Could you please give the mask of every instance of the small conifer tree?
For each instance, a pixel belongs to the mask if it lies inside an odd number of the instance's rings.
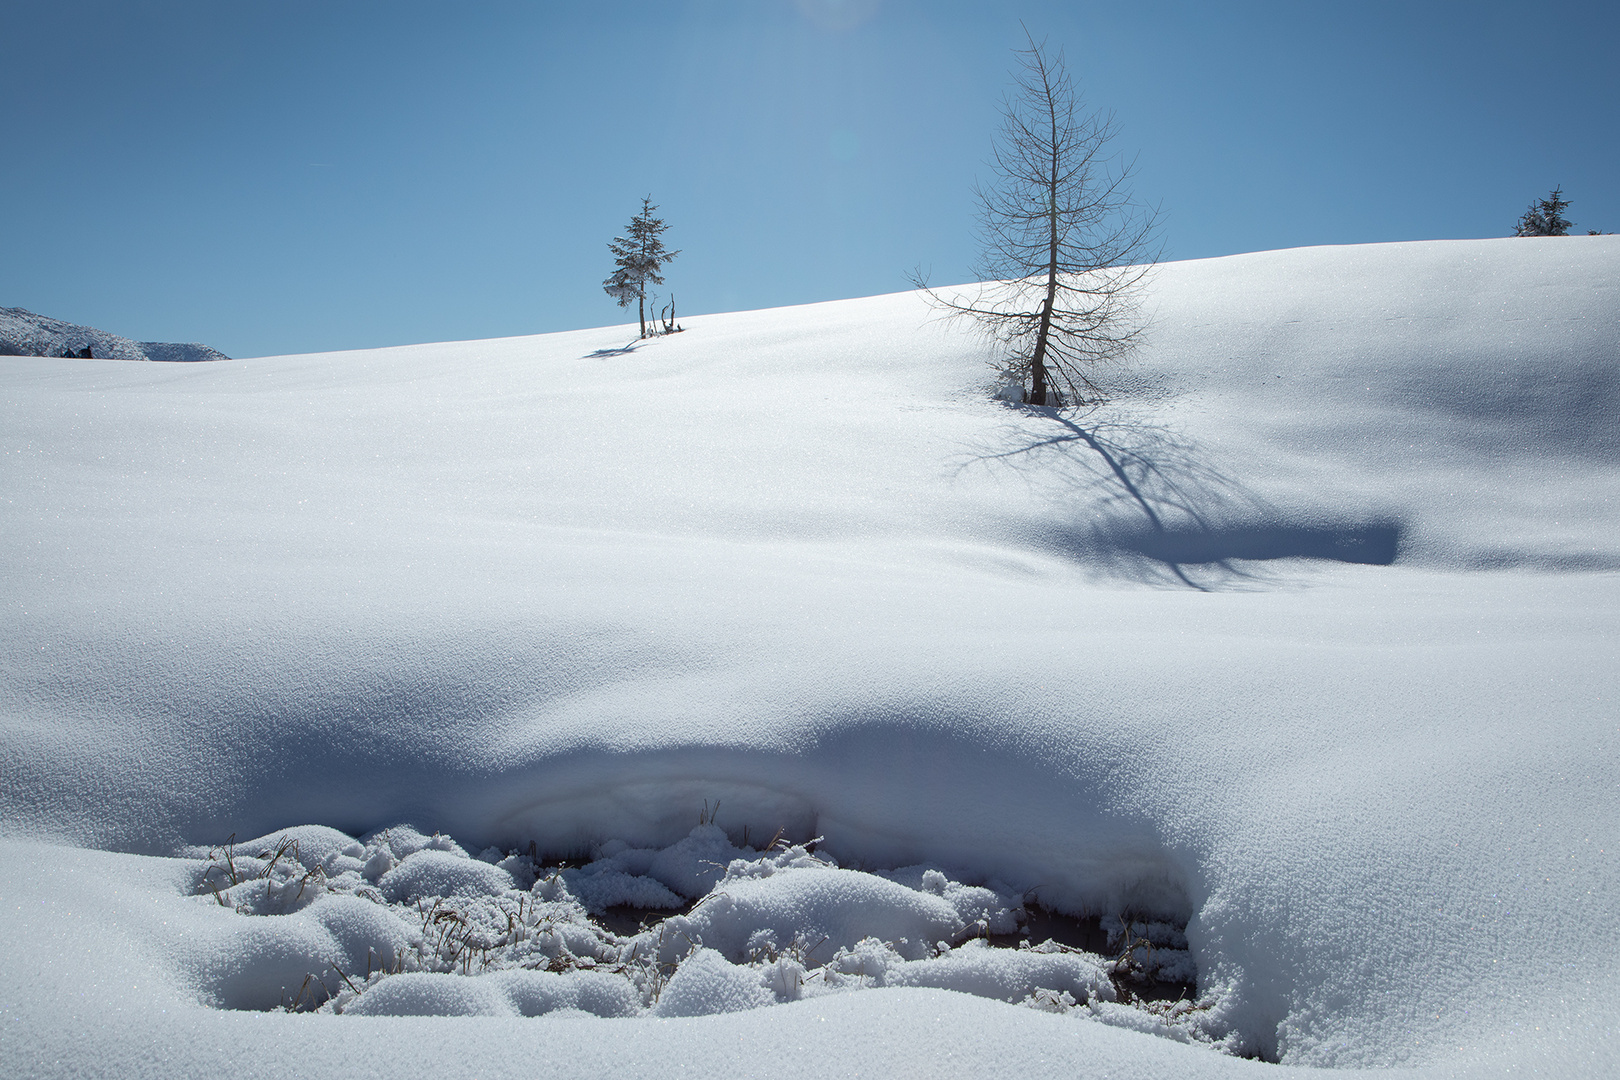
[[[647,337],[646,303],[649,285],[663,284],[662,266],[681,252],[665,249],[661,237],[667,226],[663,220],[652,215],[658,206],[651,204],[649,196],[644,198],[642,210],[629,224],[626,236],[617,237],[608,244],[616,262],[615,270],[603,283],[604,291],[615,298],[622,308],[633,300],[637,302],[642,338]]]
[[[1520,237],[1567,236],[1571,223],[1562,213],[1570,206],[1570,202],[1562,197],[1561,185],[1555,187],[1547,198],[1533,202],[1516,225],[1514,235]]]

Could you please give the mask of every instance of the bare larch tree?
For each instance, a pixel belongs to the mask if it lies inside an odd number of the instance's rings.
[[[1053,59],[1030,36],[1028,49],[1018,50],[1022,68],[1015,74],[1016,90],[1006,100],[992,159],[994,182],[976,185],[982,252],[975,270],[982,284],[964,295],[930,293],[935,303],[951,313],[971,318],[1005,347],[1004,371],[1028,385],[1024,400],[1035,405],[1088,403],[1104,396],[1089,371],[1097,362],[1122,358],[1141,336],[1140,287],[1156,260],[1156,212],[1137,207],[1127,190],[1133,167],[1107,152],[1116,132],[1111,115],[1085,110],[1059,54]]]
[[[603,283],[604,291],[615,298],[622,308],[633,300],[637,301],[642,339],[648,337],[645,305],[649,286],[665,282],[661,272],[664,264],[674,259],[680,252],[665,249],[661,237],[667,226],[663,219],[652,216],[658,206],[650,203],[650,196],[644,197],[642,211],[634,217],[627,228],[627,235],[615,238],[609,245],[617,267]]]

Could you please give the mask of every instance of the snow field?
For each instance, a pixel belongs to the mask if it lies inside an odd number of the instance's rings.
[[[1120,379],[1117,405],[1085,415],[996,404],[981,342],[934,321],[915,294],[685,320],[688,332],[626,351],[623,330],[177,367],[0,357],[0,905],[14,929],[0,957],[0,1061],[27,1076],[284,1076],[319,1060],[332,1075],[504,1076],[751,1075],[764,1060],[783,1075],[1226,1076],[1274,1067],[1060,1014],[1071,1009],[1168,1034],[1197,1031],[1288,1066],[1425,1076],[1608,1076],[1616,1055],[1620,871],[1620,471],[1613,418],[1620,405],[1620,246],[1597,237],[1385,245],[1268,253],[1162,266],[1153,282],[1151,343]],[[430,846],[372,865],[377,828],[406,821],[480,851],[597,859],[555,879],[582,911],[633,886],[640,902],[706,896],[737,856],[681,879],[644,861],[690,840],[693,809],[717,798],[757,845],[781,827],[839,865],[739,877],[679,924],[701,939],[650,1004],[624,975],[583,969],[405,970],[435,902],[500,937],[503,905],[543,903],[512,869]],[[904,927],[927,926],[946,896],[870,868],[922,866],[965,888],[998,883],[1062,912],[1160,912],[1184,928],[1203,1015],[1171,1017],[985,968],[986,997],[916,986],[982,951],[966,942],[937,957],[868,945],[846,899]],[[234,883],[223,907],[198,875],[232,830],[269,838],[297,820],[331,828],[318,880],[301,860]],[[383,1011],[504,1015],[350,1016],[212,1008],[233,997],[271,1011],[334,961]],[[775,1001],[800,963],[810,992],[760,1011],[674,1018],[652,1007]],[[810,923],[838,930],[850,969],[799,960]],[[627,986],[638,1016],[597,1018]],[[859,993],[822,993],[828,975],[866,983]],[[597,932],[563,919],[586,957]]]

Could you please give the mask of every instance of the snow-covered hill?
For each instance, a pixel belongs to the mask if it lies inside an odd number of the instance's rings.
[[[228,359],[225,355],[205,345],[191,343],[138,342],[90,327],[68,323],[19,308],[0,308],[0,356],[29,356],[90,359],[144,360],[170,362],[214,361]]]
[[[1211,1076],[1275,1070],[1196,1042],[1299,1065],[1412,1067],[1424,1076],[1605,1075],[1620,1025],[1620,622],[1620,242],[1598,236],[1306,249],[1164,265],[1153,282],[1151,344],[1114,379],[1117,403],[1090,413],[1036,411],[992,402],[985,346],[908,294],[684,320],[687,333],[637,344],[623,329],[178,367],[0,358],[0,530],[6,557],[0,621],[0,908],[16,913],[0,972],[5,1058],[20,1075],[333,1074],[478,1075],[807,1074]],[[403,975],[371,1010],[488,1013],[413,1019],[227,1011],[216,1005],[292,997],[300,972],[344,966],[388,899],[412,903],[405,866],[496,902],[526,883],[531,850],[645,894],[706,872],[731,891],[681,924],[703,944],[664,1019],[526,1018],[518,976]],[[936,987],[972,982],[843,974],[790,1003],[711,1017],[667,1017],[761,1003],[771,972],[720,942],[743,907],[844,932],[956,924],[978,884],[1064,911],[1184,921],[1200,1015],[1167,1021],[1082,1004],[1059,1015]],[[208,846],[315,824],[360,837],[304,832],[303,858],[344,884],[273,918],[218,904],[203,880]],[[751,840],[820,837],[839,870],[749,862]],[[944,965],[911,941],[873,962]],[[719,829],[675,846],[717,800]]]

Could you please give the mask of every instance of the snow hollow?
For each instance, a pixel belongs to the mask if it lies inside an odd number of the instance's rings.
[[[908,294],[682,320],[686,333],[640,343],[625,328],[190,366],[0,356],[0,911],[0,1074],[19,1076],[349,1076],[893,1075],[1215,1077],[1311,1065],[1427,1076],[1608,1075],[1620,1049],[1620,434],[1620,242],[1610,236],[1322,247],[1163,265],[1152,280],[1149,344],[1108,380],[1115,402],[1088,412],[996,403],[985,344]],[[1183,1002],[1133,1006],[1114,969],[1121,959],[1186,987]],[[1064,918],[1108,936],[1096,953],[1038,940]]]

